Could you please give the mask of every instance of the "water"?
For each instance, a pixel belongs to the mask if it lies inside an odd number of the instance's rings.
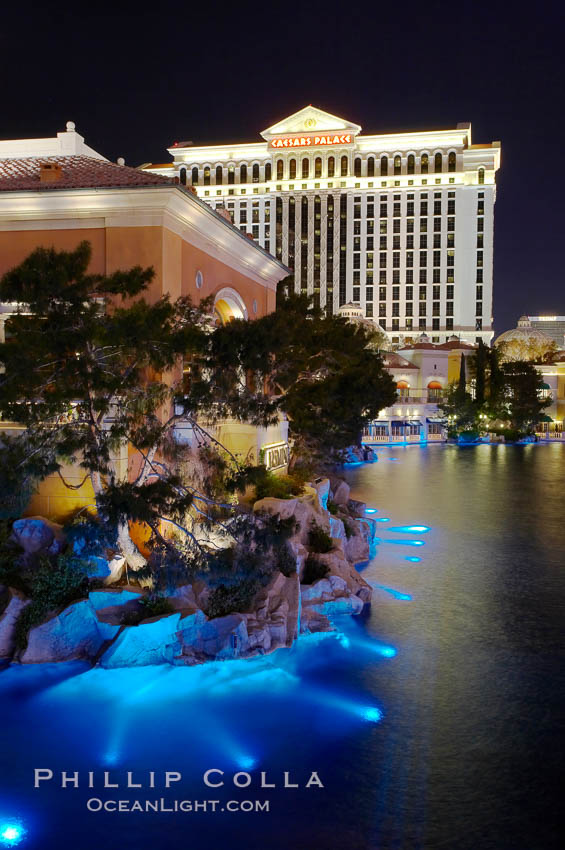
[[[378,464],[353,467],[346,473],[355,495],[378,509],[380,546],[363,575],[375,587],[371,612],[364,618],[344,618],[338,635],[303,640],[292,650],[249,662],[218,664],[190,670],[154,668],[126,671],[87,671],[79,664],[11,669],[0,674],[0,720],[3,770],[0,779],[0,828],[16,818],[27,831],[20,848],[206,848],[210,850],[307,850],[397,850],[548,850],[563,846],[555,818],[562,805],[558,780],[563,757],[562,705],[564,696],[562,634],[565,596],[563,498],[565,447],[534,445],[521,447],[483,446],[462,449],[440,446],[381,449]],[[84,806],[90,797],[106,799],[218,800],[219,810],[230,801],[270,801],[270,812],[89,813]],[[155,771],[157,789],[87,789],[88,770],[125,782],[128,769],[134,782],[148,782],[148,771]],[[213,789],[203,785],[202,775],[210,767],[225,770],[226,787]],[[281,788],[284,770],[302,787],[314,770],[326,787]],[[61,789],[57,771],[81,771],[81,787]],[[33,768],[53,769],[56,779],[33,790]],[[239,769],[254,777],[251,787],[237,789],[227,781]],[[164,770],[182,772],[183,780],[164,790],[161,777]],[[258,788],[261,770],[276,789]]]

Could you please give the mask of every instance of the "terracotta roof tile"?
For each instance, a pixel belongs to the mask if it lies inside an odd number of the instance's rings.
[[[0,191],[53,190],[75,188],[95,188],[153,186],[174,183],[170,178],[103,160],[81,155],[70,156],[34,157],[0,159]],[[40,167],[42,163],[57,163],[61,168],[61,178],[52,182],[40,182]]]

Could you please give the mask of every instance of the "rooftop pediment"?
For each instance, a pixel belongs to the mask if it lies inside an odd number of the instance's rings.
[[[312,133],[324,133],[330,131],[340,135],[346,133],[356,135],[361,131],[361,127],[346,120],[311,105],[310,104],[297,112],[285,118],[260,133],[262,137],[269,141],[273,136],[284,136],[289,134]]]

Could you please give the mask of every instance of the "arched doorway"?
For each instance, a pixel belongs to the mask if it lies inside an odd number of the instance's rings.
[[[428,402],[437,401],[441,398],[442,392],[442,385],[437,381],[430,381],[427,386],[428,396]]]
[[[217,292],[214,303],[214,313],[217,324],[226,324],[234,319],[248,319],[248,312],[244,302],[240,295],[233,289],[229,287],[224,287]]]
[[[406,399],[409,394],[409,385],[407,381],[402,380],[397,382],[397,392],[400,399]]]

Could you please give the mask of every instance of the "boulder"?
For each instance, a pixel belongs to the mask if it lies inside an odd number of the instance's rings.
[[[333,500],[337,505],[347,506],[350,495],[350,486],[343,480],[336,478],[332,485]]]
[[[91,591],[89,594],[89,599],[93,607],[96,611],[110,607],[123,606],[128,603],[143,598],[143,592],[139,589],[125,587],[127,588],[110,588],[102,590]]]
[[[330,531],[330,535],[333,539],[337,539],[341,540],[345,539],[345,533],[344,522],[339,518],[335,516],[329,515]]]
[[[192,584],[189,584],[176,588],[168,598],[169,602],[175,610],[192,609],[198,608],[198,606],[194,590]]]
[[[104,582],[107,586],[115,583],[122,579],[126,565],[126,558],[121,555],[115,555],[111,560],[107,562],[108,574]]]
[[[7,588],[8,600],[3,612],[0,616],[0,659],[10,659],[13,655],[15,648],[15,632],[18,619],[23,609],[31,602],[21,592],[13,588]]]
[[[349,512],[352,516],[364,517],[367,505],[363,502],[356,500],[350,498],[347,503],[347,508]]]
[[[364,534],[363,535],[359,529],[359,532],[353,534],[345,541],[344,550],[347,560],[351,562],[352,564],[359,563],[369,560],[370,556],[370,546]]]
[[[82,600],[69,606],[42,624],[30,630],[27,647],[22,654],[20,659],[22,663],[41,663],[66,661],[78,659],[94,659],[106,640],[118,632],[118,626],[101,627],[90,600]]]
[[[299,598],[300,586],[297,574],[287,577],[278,571],[266,587],[257,594],[254,605],[254,611],[257,621],[268,628],[271,638],[269,649],[273,649],[283,646],[291,646],[298,631],[298,619],[300,602]]]
[[[318,559],[323,563],[327,564],[330,574],[328,580],[333,576],[337,576],[344,580],[347,587],[347,592],[351,595],[357,596],[365,603],[370,602],[372,594],[372,588],[355,569],[340,550],[334,549],[332,552],[318,555]]]
[[[59,554],[65,546],[65,538],[62,526],[42,517],[36,516],[16,520],[12,526],[11,538],[22,548],[26,556],[42,553],[49,554]]]
[[[301,620],[301,634],[308,634],[324,632],[332,632],[336,630],[327,617],[314,607],[308,606],[303,609]]]
[[[137,626],[124,626],[113,643],[104,653],[99,660],[100,666],[107,669],[172,663],[175,657],[180,651],[180,646],[177,634],[181,613],[173,613],[150,618],[142,622]]]
[[[202,650],[208,658],[221,659],[236,658],[248,650],[249,644],[245,614],[235,613],[209,620],[199,629],[197,648]]]
[[[297,504],[298,498],[284,499],[280,499],[272,497],[267,497],[257,501],[253,505],[254,512],[265,512],[274,516],[278,515],[283,519],[287,519],[293,515]]]

